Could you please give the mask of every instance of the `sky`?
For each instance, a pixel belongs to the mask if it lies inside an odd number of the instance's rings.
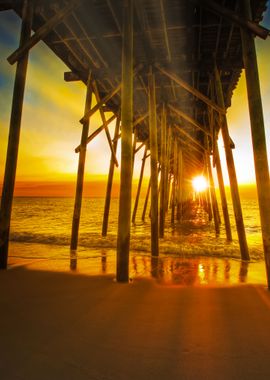
[[[31,50],[28,68],[23,114],[17,174],[17,193],[24,195],[40,195],[44,193],[62,195],[60,194],[73,195],[76,178],[78,155],[73,151],[79,143],[81,134],[81,125],[78,120],[83,116],[85,93],[85,86],[79,82],[66,83],[63,79],[64,72],[68,70],[65,66],[47,47],[42,41]],[[20,19],[11,11],[0,12],[0,163],[0,183],[2,182],[4,170],[15,68],[8,63],[6,59],[17,47],[20,31]],[[227,114],[230,134],[235,144],[234,157],[239,184],[253,184],[255,180],[249,117],[244,73],[233,96],[232,105]],[[110,152],[104,131],[88,145],[86,166],[85,181],[94,184],[92,188],[98,189],[100,183],[104,193],[104,181],[107,176],[110,158]],[[269,155],[270,151],[269,139],[270,135],[270,72],[269,68],[270,56],[270,38],[265,41],[257,38],[256,42],[267,138]],[[228,184],[228,179],[223,145],[221,137],[219,143],[221,154],[225,183]],[[90,128],[90,133],[102,124],[99,115],[95,114],[91,119]],[[137,180],[143,152],[141,150],[136,157],[134,176]],[[268,11],[262,24],[270,29],[270,11]],[[113,136],[114,122],[109,128]],[[119,169],[116,169],[116,178],[119,178]],[[120,163],[120,148],[117,154]]]

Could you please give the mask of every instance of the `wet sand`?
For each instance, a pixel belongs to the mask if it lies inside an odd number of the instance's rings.
[[[1,327],[0,350],[0,366],[1,380],[32,379],[98,380],[177,379],[253,380],[270,379],[270,295],[264,285],[252,284],[252,276],[241,282],[241,277],[230,275],[231,282],[216,281],[209,275],[210,282],[193,281],[207,270],[207,264],[193,263],[193,271],[185,268],[166,277],[167,269],[153,266],[152,276],[133,272],[133,281],[128,284],[115,283],[113,274],[91,275],[91,260],[78,261],[72,271],[67,260],[24,260],[13,257],[9,270],[0,272],[0,319]],[[215,261],[217,273],[224,271],[224,262],[220,259]],[[209,265],[209,272],[213,273],[213,266]],[[185,282],[178,279],[186,275]],[[252,263],[247,272],[252,272]]]

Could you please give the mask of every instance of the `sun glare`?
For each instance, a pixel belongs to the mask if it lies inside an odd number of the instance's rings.
[[[205,191],[208,187],[208,183],[205,178],[204,176],[196,176],[192,181],[193,189],[197,192],[201,192]]]

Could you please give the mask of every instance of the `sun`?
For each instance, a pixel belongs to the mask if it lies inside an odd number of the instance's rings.
[[[204,176],[196,176],[198,177],[194,177],[194,180],[193,178],[192,183],[194,191],[198,192],[202,192],[205,191],[208,187],[209,186],[207,181]]]

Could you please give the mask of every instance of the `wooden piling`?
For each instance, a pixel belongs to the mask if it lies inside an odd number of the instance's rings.
[[[210,186],[205,190],[206,198],[207,208],[208,218],[210,222],[212,221],[213,217],[213,211],[212,213],[213,206],[211,200],[211,190]],[[209,172],[208,172],[206,156],[207,153],[205,153],[205,162],[204,175],[206,176],[208,183],[210,183]]]
[[[145,221],[145,217],[147,209],[148,201],[150,193],[151,187],[151,178],[150,176],[149,181],[146,194],[143,210],[142,215],[142,221]]]
[[[223,214],[224,221],[226,233],[226,237],[228,241],[232,241],[232,235],[230,221],[227,202],[225,189],[223,177],[221,164],[218,145],[216,141],[214,142],[215,146],[215,150],[214,148],[215,154],[215,162],[218,181],[219,185],[219,189]]]
[[[87,149],[87,141],[89,130],[89,119],[84,121],[82,129],[81,142],[80,146],[78,166],[77,177],[76,190],[74,207],[72,225],[71,239],[70,248],[73,251],[77,249],[78,243],[79,228],[81,212],[81,208],[83,191],[84,176],[85,166],[86,153]],[[91,73],[89,73],[87,85],[87,88],[85,104],[85,111],[91,107],[92,98],[91,79]]]
[[[214,220],[216,235],[218,236],[220,233],[220,226],[218,212],[218,206],[216,196],[214,183],[212,171],[210,158],[209,153],[205,153],[206,162],[207,166],[208,173],[210,185],[210,191],[211,199],[212,209]]]
[[[160,189],[160,215],[159,234],[162,239],[164,236],[165,213],[165,198],[166,176],[166,124],[166,110],[164,102],[162,106],[161,125],[161,160],[160,158],[161,164],[161,168]]]
[[[268,287],[270,290],[270,188],[269,171],[264,124],[263,111],[261,98],[259,76],[254,38],[251,32],[243,28],[241,32],[243,56],[246,78],[249,108],[251,128],[256,179],[259,206],[265,259],[267,276]],[[241,12],[246,20],[252,20],[251,6],[249,0],[241,0]]]
[[[165,213],[167,213],[168,212],[169,204],[170,183],[170,159],[171,153],[172,137],[171,139],[172,129],[170,128],[168,128],[166,135],[167,136],[166,141],[166,163],[165,170],[166,168],[165,177]]]
[[[177,142],[178,141],[174,140],[173,155],[173,181],[172,186],[171,201],[171,224],[174,224],[175,220],[175,213],[176,197],[177,171]]]
[[[136,129],[132,128],[134,129],[133,137],[132,152],[133,152],[132,155],[132,177],[133,175],[134,169],[135,159],[136,153],[137,137],[137,129],[135,128]]]
[[[9,237],[11,216],[17,165],[22,115],[24,94],[28,61],[28,52],[26,52],[18,61],[16,70],[13,94],[8,143],[5,169],[1,201],[0,220],[0,269],[6,269],[8,260]],[[24,0],[22,14],[22,22],[19,47],[22,47],[30,37],[31,33],[33,13],[33,8],[32,1],[28,0]]]
[[[121,106],[121,164],[120,187],[119,215],[118,220],[117,255],[117,281],[126,282],[129,280],[129,258],[130,236],[131,199],[132,191],[132,176],[133,154],[132,143],[133,121],[133,0],[124,0],[123,19],[122,59],[122,83]]]
[[[179,222],[182,218],[182,206],[183,180],[183,157],[182,150],[180,144],[178,146],[178,186],[177,205],[177,219]]]
[[[151,250],[152,256],[159,256],[159,233],[158,208],[158,169],[157,165],[158,161],[157,129],[156,110],[156,101],[155,80],[155,76],[152,71],[151,67],[148,75],[149,107],[149,129],[150,151],[151,183]]]
[[[111,157],[107,184],[105,202],[102,229],[102,236],[106,236],[107,234],[108,226],[109,214],[111,198],[111,194],[113,181],[114,171],[115,165],[115,161],[113,153],[111,153]],[[118,142],[118,138],[117,137],[119,133],[120,127],[120,116],[118,116],[115,127],[115,129],[113,141],[113,150],[116,154]]]
[[[132,217],[132,223],[135,224],[136,217],[138,205],[139,204],[139,200],[141,189],[143,177],[145,165],[147,154],[147,149],[148,151],[147,144],[145,147],[144,156],[143,156],[141,168],[139,181],[136,195],[134,207]]]
[[[235,168],[233,156],[231,148],[231,143],[228,128],[226,116],[224,115],[222,119],[221,128],[224,145],[225,149],[226,159],[228,171],[230,182],[230,187],[237,230],[241,256],[242,260],[250,260],[249,254],[244,225],[241,205],[238,187],[238,183]],[[221,81],[219,73],[217,68],[215,64],[214,70],[215,80],[215,84],[217,100],[218,104],[225,110],[225,105]]]

